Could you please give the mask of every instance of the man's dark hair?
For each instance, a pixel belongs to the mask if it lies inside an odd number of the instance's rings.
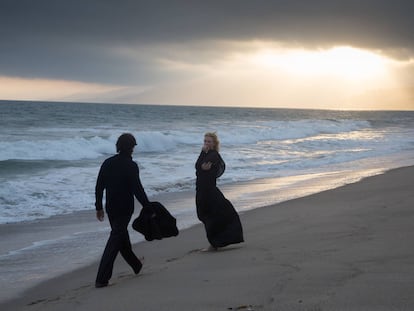
[[[129,133],[125,133],[120,136],[119,137],[116,144],[116,148],[118,153],[127,154],[132,154],[135,145],[136,146],[137,145],[135,137],[131,134]]]

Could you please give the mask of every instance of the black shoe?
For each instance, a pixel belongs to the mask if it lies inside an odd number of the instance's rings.
[[[141,270],[143,266],[141,262],[140,262],[138,267],[134,268],[133,269],[135,274],[139,274],[139,273]]]
[[[98,282],[95,283],[95,288],[102,288],[108,286],[108,282],[102,282],[104,283]]]

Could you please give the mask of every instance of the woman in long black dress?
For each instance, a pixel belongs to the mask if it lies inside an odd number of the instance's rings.
[[[206,133],[204,137],[204,144],[195,166],[197,179],[196,182],[196,199],[197,215],[199,219],[205,226],[207,237],[210,244],[209,250],[217,250],[217,248],[233,244],[244,242],[242,226],[238,215],[231,202],[225,198],[221,191],[216,187],[216,179],[224,173],[225,168],[225,164],[219,153],[219,141],[216,133]]]

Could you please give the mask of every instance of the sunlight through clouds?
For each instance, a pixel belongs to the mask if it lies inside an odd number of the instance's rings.
[[[330,75],[355,80],[361,80],[387,75],[387,65],[390,61],[380,55],[368,51],[344,46],[331,48],[327,50],[301,50],[297,49],[287,50],[265,50],[257,52],[252,58],[253,62],[268,69],[280,70],[285,72],[302,76],[312,76],[316,77]]]
[[[305,108],[351,110],[369,109],[394,110],[414,108],[413,90],[410,86],[410,73],[413,69],[413,60],[395,60],[384,53],[348,46],[338,46],[308,49],[269,41],[199,41],[185,45],[168,44],[142,47],[117,48],[115,52],[130,61],[131,73],[142,75],[145,79],[136,79],[132,76],[129,85],[118,85],[65,80],[31,79],[0,77],[0,93],[4,99],[42,100],[129,103],[145,103],[185,105]],[[152,65],[152,73],[147,70]]]
[[[156,85],[147,92],[141,93],[137,100],[155,102],[165,104],[245,106],[254,107],[288,107],[330,109],[412,109],[412,96],[404,89],[407,78],[402,79],[399,73],[410,67],[410,61],[398,61],[378,52],[347,46],[338,46],[322,49],[307,49],[280,44],[276,42],[252,41],[250,42],[209,42],[203,51],[198,44],[193,50],[196,57],[181,57],[180,49],[175,50],[166,48],[169,54],[159,58],[158,66],[179,78],[160,85]],[[192,46],[186,46],[186,55],[191,55]]]

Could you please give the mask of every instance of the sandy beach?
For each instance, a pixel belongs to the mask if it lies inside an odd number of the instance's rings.
[[[182,231],[178,237],[152,242],[144,242],[134,245],[135,254],[145,257],[144,269],[138,276],[134,276],[121,257],[117,258],[113,277],[108,288],[94,289],[97,263],[55,278],[27,291],[21,297],[0,305],[1,310],[209,310],[414,310],[414,249],[411,244],[414,239],[414,215],[413,204],[414,166],[392,170],[380,175],[366,178],[359,182],[305,197],[241,213],[241,219],[244,226],[245,243],[225,248],[216,252],[200,252],[207,244],[203,227],[198,225]]]

